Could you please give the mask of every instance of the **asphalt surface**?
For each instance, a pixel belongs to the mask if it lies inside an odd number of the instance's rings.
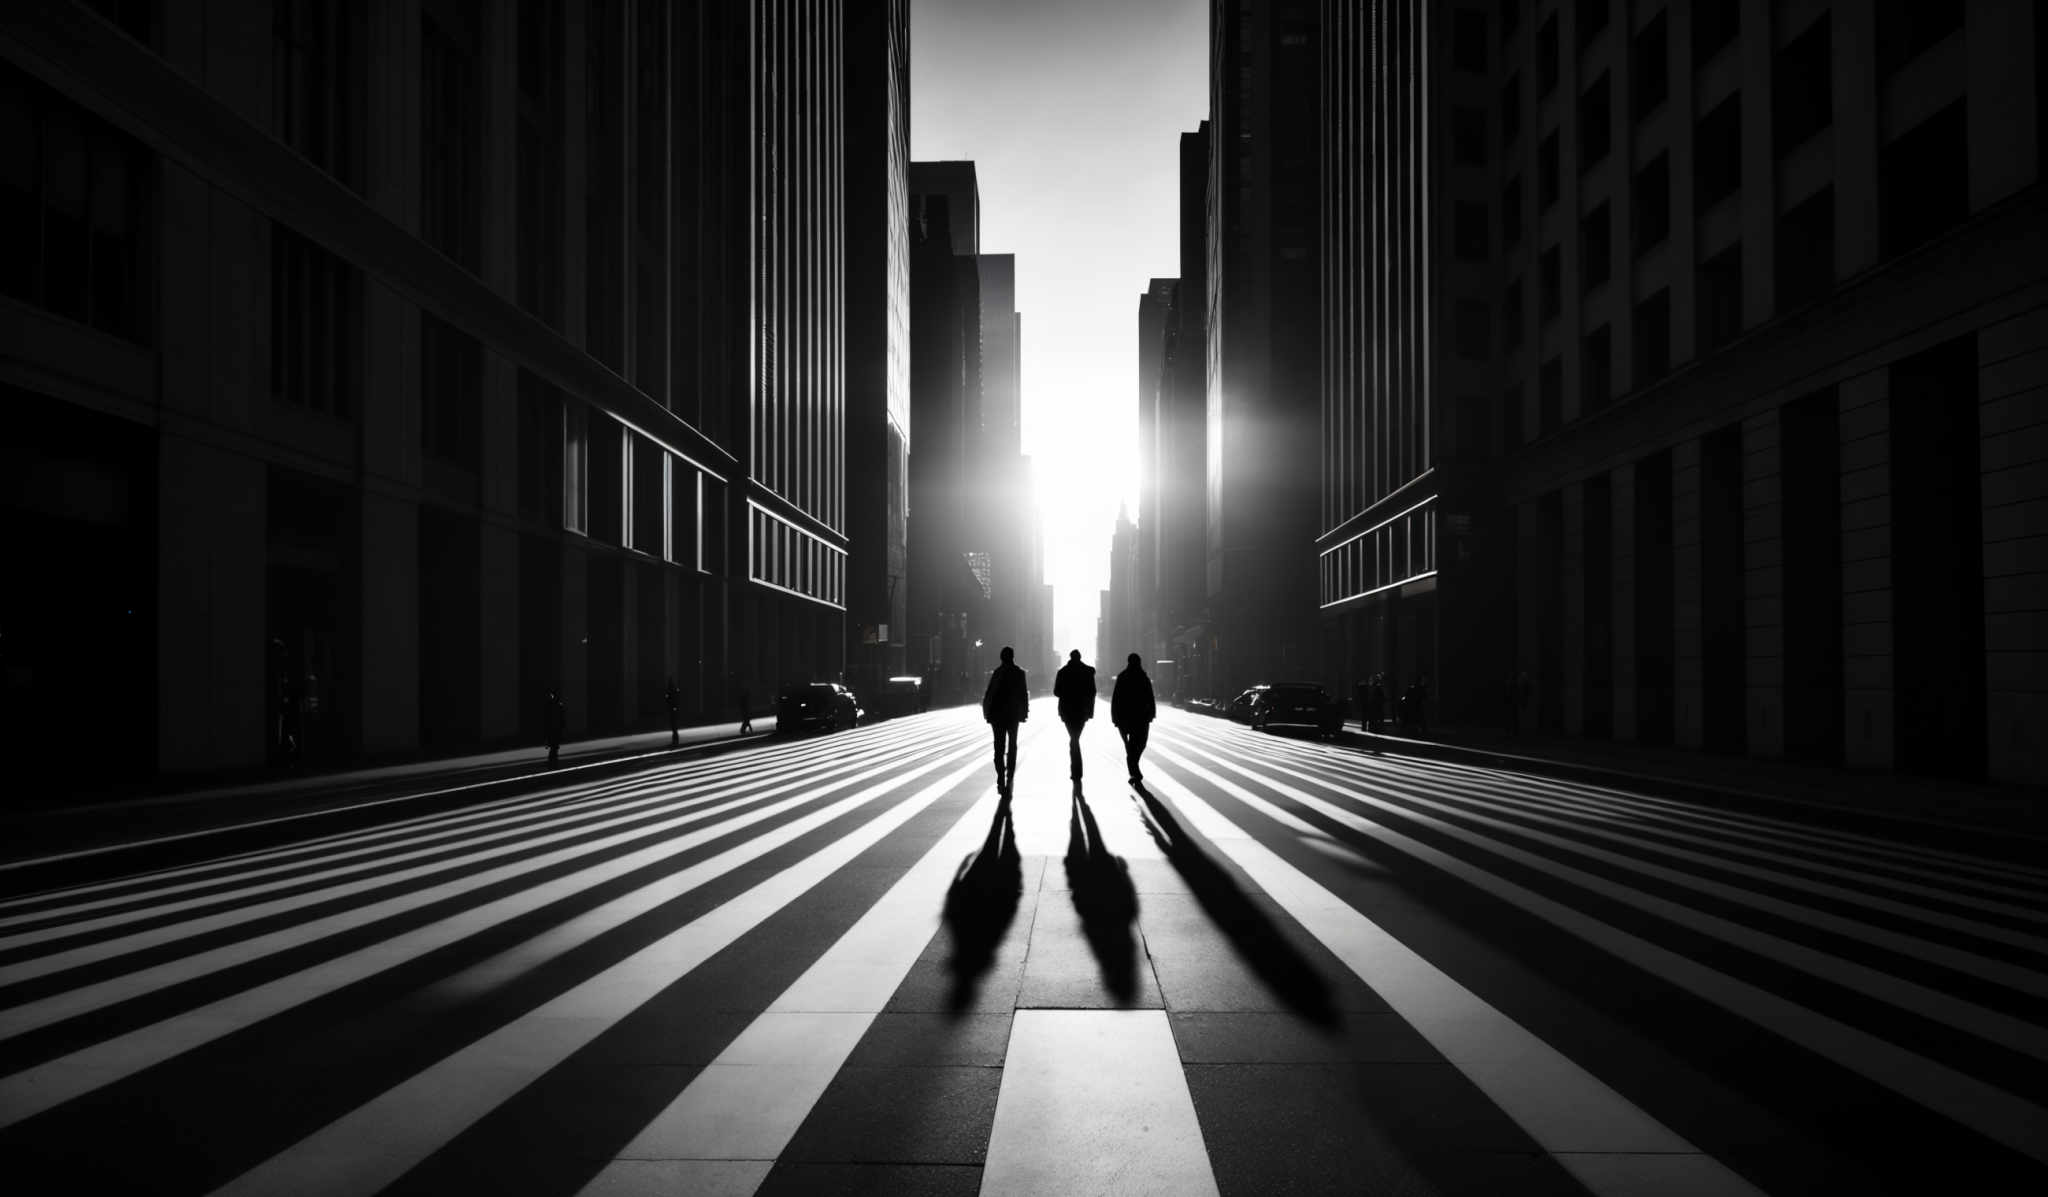
[[[1014,797],[994,793],[987,731],[967,709],[607,771],[543,776],[450,801],[386,802],[346,820],[209,821],[184,833],[158,815],[134,848],[16,845],[0,879],[0,1139],[10,1192],[267,1193],[1894,1193],[2048,1191],[2048,865],[2011,837],[1847,824],[1812,806],[1754,810],[1363,750],[1164,711],[1135,786],[1105,718],[1088,725],[1081,796],[1067,778],[1066,741],[1046,702],[1024,733]]]

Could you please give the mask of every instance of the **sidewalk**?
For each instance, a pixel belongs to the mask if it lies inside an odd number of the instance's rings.
[[[2048,800],[2031,788],[1834,767],[1633,744],[1532,734],[1512,736],[1496,728],[1435,728],[1423,736],[1367,735],[1351,721],[1338,741],[1358,749],[1536,773],[1589,783],[1641,790],[1708,802],[1789,803],[1865,818],[1898,820],[2043,838],[2042,856],[2048,857]]]
[[[492,786],[541,781],[584,780],[613,768],[654,763],[673,754],[762,739],[775,731],[774,715],[754,718],[752,734],[740,736],[738,721],[684,727],[674,748],[666,730],[568,742],[561,746],[558,765],[548,766],[545,746],[525,745],[466,755],[412,760],[336,770],[296,772],[248,781],[179,785],[176,780],[142,792],[103,797],[56,795],[39,802],[15,802],[0,811],[0,860],[80,847],[119,837],[170,831],[182,835],[218,827],[344,811],[352,807],[445,796]]]

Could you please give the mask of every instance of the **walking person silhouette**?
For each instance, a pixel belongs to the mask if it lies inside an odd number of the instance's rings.
[[[1069,734],[1070,776],[1079,794],[1083,769],[1079,738],[1087,722],[1093,715],[1097,695],[1094,668],[1083,663],[1078,649],[1070,651],[1069,661],[1056,674],[1054,692],[1058,705],[1058,713]]]
[[[993,730],[994,755],[998,791],[1006,798],[1013,793],[1019,725],[1028,718],[1029,695],[1026,672],[1014,663],[1014,648],[1005,645],[1000,652],[1001,662],[991,673],[982,704],[984,717]]]
[[[1143,670],[1139,653],[1130,653],[1127,658],[1127,667],[1116,677],[1112,698],[1112,720],[1124,742],[1130,782],[1137,783],[1143,781],[1140,760],[1149,736],[1149,724],[1156,718],[1156,707],[1153,688],[1149,677]]]

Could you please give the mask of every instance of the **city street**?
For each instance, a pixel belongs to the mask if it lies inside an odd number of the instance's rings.
[[[1590,1193],[2039,1192],[2048,1180],[2048,871],[2037,843],[1782,810],[1716,806],[1391,755],[1162,710],[1138,786],[1128,785],[1106,701],[1085,734],[1084,798],[1072,798],[1061,727],[1044,699],[1025,728],[1014,800],[998,803],[985,725],[967,707],[469,802],[386,802],[373,824],[209,853],[202,834],[175,864],[136,872],[120,849],[0,868],[0,1149],[11,1192],[366,1193]]]

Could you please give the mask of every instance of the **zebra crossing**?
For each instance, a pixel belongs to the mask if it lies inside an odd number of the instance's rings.
[[[985,728],[964,709],[538,789],[449,809],[396,802],[384,823],[123,875],[0,899],[0,1155],[29,1190],[288,1194],[756,1192],[1842,1192],[2033,1189],[2048,1171],[2048,861],[2021,842],[1934,846],[1786,812],[1732,809],[1277,736],[1169,711],[1156,727],[1143,786],[1126,788],[1111,729],[1091,725],[1084,798],[1070,799],[1060,729],[1047,717],[1027,725],[1015,798],[993,793]]]

